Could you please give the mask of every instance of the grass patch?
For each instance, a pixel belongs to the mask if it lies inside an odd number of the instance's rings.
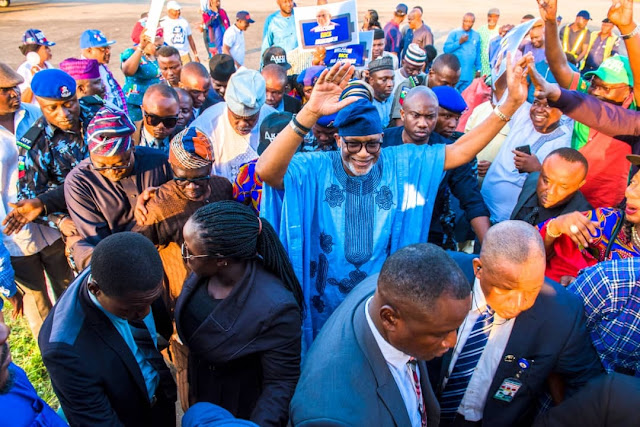
[[[59,403],[51,385],[50,379],[43,362],[37,343],[32,334],[25,316],[14,321],[11,319],[12,307],[5,299],[5,305],[3,311],[5,321],[11,328],[11,333],[9,341],[13,362],[24,370],[39,396],[51,406],[56,411],[59,407]]]

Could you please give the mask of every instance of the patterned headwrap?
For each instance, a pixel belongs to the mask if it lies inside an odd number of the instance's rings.
[[[132,141],[131,136],[135,131],[136,127],[126,113],[113,107],[105,106],[99,110],[89,124],[87,130],[87,140],[90,153],[102,156],[109,157],[124,153],[132,147]]]
[[[211,165],[214,160],[212,143],[208,137],[201,131],[194,127],[189,127],[177,134],[172,140],[170,145],[169,158],[170,163],[179,165],[185,169],[196,169]]]

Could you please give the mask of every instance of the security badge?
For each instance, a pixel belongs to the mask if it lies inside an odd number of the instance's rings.
[[[511,402],[522,385],[520,378],[523,373],[530,368],[534,361],[522,358],[518,360],[519,371],[514,377],[506,378],[502,383],[494,395],[493,398],[509,403]],[[504,361],[507,362],[513,362],[516,358],[512,355],[506,355]]]

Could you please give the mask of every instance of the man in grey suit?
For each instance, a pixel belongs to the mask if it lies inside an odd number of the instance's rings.
[[[430,244],[415,244],[401,249],[386,260],[379,275],[371,276],[359,284],[348,296],[328,320],[309,351],[290,408],[291,421],[294,426],[387,426],[438,427],[440,410],[428,378],[425,361],[444,354],[455,344],[457,330],[471,306],[470,285],[457,265],[442,249]]]

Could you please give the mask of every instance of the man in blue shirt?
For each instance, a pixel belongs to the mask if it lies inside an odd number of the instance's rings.
[[[163,269],[161,260],[153,243],[142,235],[131,232],[121,232],[105,238],[94,249],[91,266],[85,269],[63,295],[43,324],[39,338],[39,345],[44,363],[50,375],[53,388],[71,425],[104,425],[175,426],[176,385],[159,351],[159,333],[166,339],[172,334],[171,323],[161,297],[163,293]]]
[[[264,52],[268,47],[277,46],[282,48],[287,52],[293,50],[298,46],[296,34],[295,22],[293,14],[293,0],[276,0],[280,10],[273,13],[267,17],[264,24],[263,37],[261,52]]]
[[[402,44],[403,37],[399,27],[403,22],[407,14],[408,8],[405,4],[401,3],[397,5],[392,18],[384,27],[385,39],[385,46],[384,50],[395,54],[399,57],[403,47]]]
[[[452,31],[448,36],[443,48],[445,53],[451,53],[457,56],[461,64],[461,77],[455,89],[461,92],[468,87],[474,78],[479,77],[482,68],[481,57],[481,43],[479,34],[472,29],[475,22],[475,16],[471,13],[466,13],[463,18],[462,28]]]

